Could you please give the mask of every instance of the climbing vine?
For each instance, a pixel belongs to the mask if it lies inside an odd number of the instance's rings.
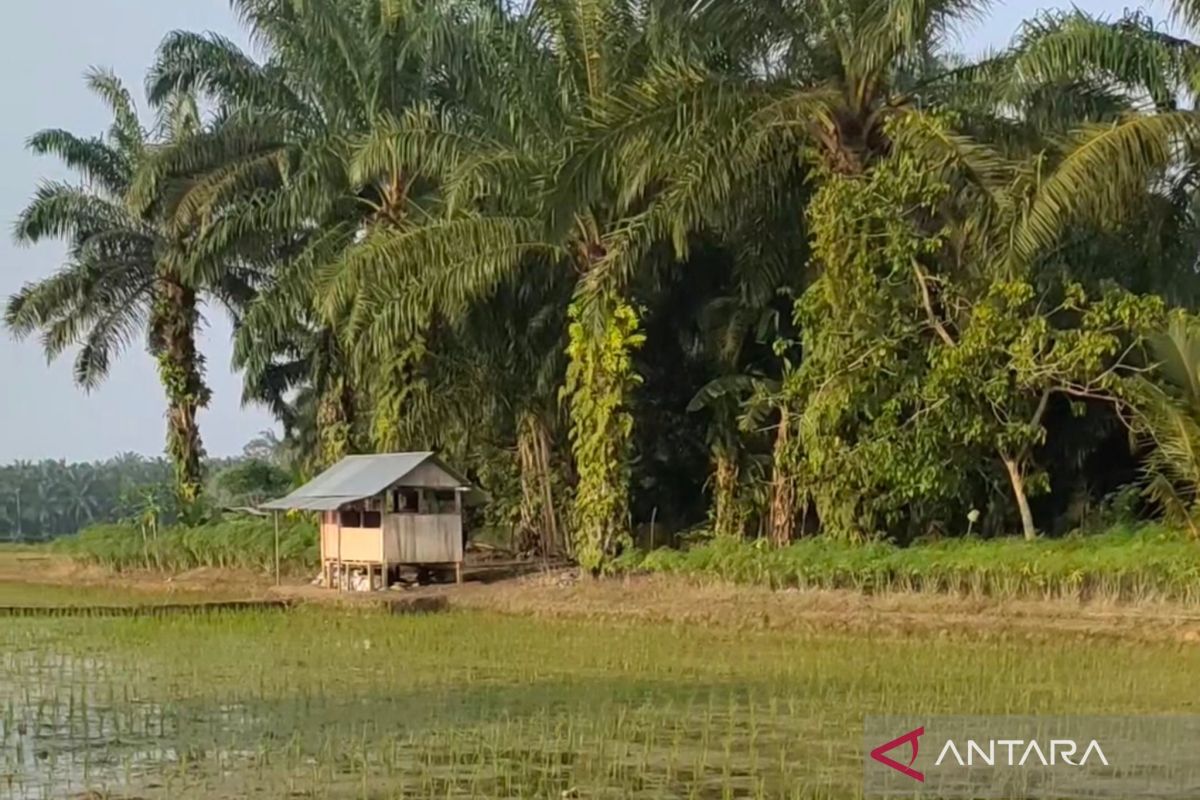
[[[631,437],[634,421],[628,409],[629,394],[641,382],[633,366],[633,355],[645,342],[636,309],[613,292],[604,292],[597,296],[577,299],[570,308],[567,376],[563,394],[569,400],[570,432],[578,479],[572,517],[575,556],[582,568],[597,575],[620,548],[631,545],[629,525],[629,492]]]
[[[183,514],[195,507],[203,488],[203,449],[197,421],[197,412],[209,405],[211,394],[203,379],[204,359],[196,349],[195,332],[198,322],[195,292],[172,279],[162,279],[153,310],[151,345],[168,402],[167,454],[173,466],[175,492]]]

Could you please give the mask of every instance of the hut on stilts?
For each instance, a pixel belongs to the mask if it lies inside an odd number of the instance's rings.
[[[261,508],[276,512],[289,510],[312,511],[320,514],[320,548],[323,585],[346,589],[352,572],[365,573],[367,587],[388,587],[400,567],[415,567],[420,571],[452,571],[456,581],[461,583],[466,539],[463,522],[464,507],[482,497],[479,491],[430,451],[347,457],[284,498],[266,503]]]

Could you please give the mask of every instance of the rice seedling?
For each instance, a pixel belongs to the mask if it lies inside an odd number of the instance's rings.
[[[1077,640],[1036,644],[1001,638],[887,638],[735,631],[669,625],[550,621],[461,612],[412,618],[337,609],[304,608],[290,613],[223,613],[154,618],[7,620],[0,627],[0,796],[29,800],[72,796],[164,798],[314,797],[355,799],[452,797],[521,798],[846,798],[860,793],[860,726],[866,713],[1167,713],[1187,711],[1200,649]]]

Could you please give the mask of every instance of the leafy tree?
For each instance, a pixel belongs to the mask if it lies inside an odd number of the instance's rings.
[[[256,459],[249,459],[228,467],[214,475],[212,481],[212,498],[214,502],[231,507],[254,507],[266,501],[286,494],[293,481],[292,476],[281,468],[268,462]]]
[[[937,176],[958,174],[953,162],[927,162],[908,149],[889,157],[862,177],[831,178],[809,212],[821,274],[797,305],[805,358],[785,384],[801,422],[802,454],[799,463],[824,525],[833,533],[852,536],[905,523],[920,529],[979,491],[971,483],[990,455],[1003,465],[1027,539],[1036,531],[1027,497],[1030,489],[1046,489],[1046,474],[1034,468],[1034,454],[1046,437],[1046,414],[1055,398],[1124,404],[1145,335],[1161,319],[1162,300],[1113,289],[1091,298],[1079,284],[1038,279],[1032,268],[1061,236],[1046,225],[1027,232],[1043,213],[1065,227],[1071,220],[1057,203],[1047,213],[1042,193],[1073,169],[1079,151],[1068,151],[1058,167],[1035,176],[1024,164],[991,160],[991,207],[969,191],[954,197]],[[896,139],[905,142],[908,132],[896,127]]]

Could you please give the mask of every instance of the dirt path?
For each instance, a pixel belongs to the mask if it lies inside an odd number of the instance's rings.
[[[777,591],[660,577],[643,577],[581,582],[573,570],[540,570],[526,564],[527,575],[511,577],[513,565],[477,565],[469,569],[463,586],[439,585],[376,593],[339,593],[293,579],[278,587],[262,576],[238,571],[202,569],[167,578],[154,574],[112,574],[96,569],[82,568],[59,556],[32,552],[0,552],[0,583],[33,583],[120,589],[214,599],[286,599],[306,602],[377,606],[384,602],[428,608],[469,609],[544,617],[709,625],[745,630],[788,630],[900,636],[922,634],[1026,637],[1039,640],[1104,637],[1141,641],[1200,643],[1200,607],[1166,603],[1116,604],[1093,602],[1018,600],[923,594],[865,595],[853,592]]]

